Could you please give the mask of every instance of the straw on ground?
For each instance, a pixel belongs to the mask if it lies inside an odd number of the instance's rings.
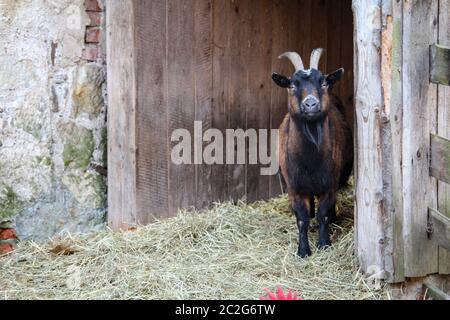
[[[374,299],[387,298],[384,289],[374,289],[359,272],[353,251],[352,212],[352,195],[348,192],[340,196],[338,207],[341,217],[339,224],[332,227],[333,246],[325,251],[313,252],[313,256],[303,260],[296,256],[298,234],[294,218],[289,209],[287,198],[283,196],[267,202],[259,202],[253,205],[224,203],[202,213],[183,212],[179,216],[131,231],[120,233],[105,232],[81,236],[69,236],[50,244],[21,243],[15,253],[0,257],[0,299],[257,299],[264,294],[264,287],[274,290],[279,286],[290,288],[304,299]],[[317,225],[313,224],[311,242],[316,242]]]

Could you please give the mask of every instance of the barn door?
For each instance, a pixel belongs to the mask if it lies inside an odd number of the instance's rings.
[[[419,277],[437,273],[450,274],[450,256],[448,251],[435,240],[430,232],[429,217],[433,219],[437,234],[449,231],[437,231],[438,223],[450,217],[450,188],[445,179],[448,169],[448,141],[442,138],[450,138],[450,93],[448,87],[430,82],[430,45],[437,43],[448,45],[450,41],[450,0],[423,0],[403,1],[353,0],[356,23],[356,107],[357,135],[356,200],[356,232],[357,250],[363,269],[377,277],[393,282],[403,281],[407,277]]]

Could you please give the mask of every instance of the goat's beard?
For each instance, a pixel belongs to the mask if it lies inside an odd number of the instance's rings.
[[[301,129],[306,139],[313,144],[319,149],[323,141],[323,122],[321,121],[317,121],[311,122],[303,121],[301,127]]]
[[[318,113],[313,116],[308,115],[304,113],[300,112],[291,113],[291,117],[297,127],[302,133],[306,140],[313,144],[318,150],[323,142],[323,126],[324,122],[327,117],[328,113],[327,111],[323,111]]]

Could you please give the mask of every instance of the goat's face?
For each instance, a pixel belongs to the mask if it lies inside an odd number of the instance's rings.
[[[274,73],[271,77],[278,86],[288,89],[289,97],[289,112],[295,119],[299,117],[307,121],[316,121],[322,119],[327,115],[329,107],[329,95],[335,82],[341,77],[344,71],[340,69],[328,75],[324,75],[319,71],[315,69],[299,70],[290,78]]]

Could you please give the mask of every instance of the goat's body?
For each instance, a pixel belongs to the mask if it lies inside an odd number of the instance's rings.
[[[353,164],[353,144],[351,131],[342,114],[343,107],[339,99],[332,94],[333,85],[340,79],[344,72],[342,68],[324,76],[318,69],[319,61],[323,49],[319,48],[312,51],[310,62],[310,68],[306,71],[299,53],[287,52],[279,57],[290,59],[296,69],[291,78],[273,72],[272,78],[277,85],[288,90],[288,114],[285,118],[280,128],[280,162],[281,172],[285,182],[291,203],[292,209],[296,216],[299,233],[299,242],[298,255],[302,257],[311,255],[308,234],[310,218],[316,215],[314,197],[318,197],[317,219],[319,223],[319,231],[318,248],[325,248],[331,244],[329,233],[329,225],[336,217],[336,192],[347,183]]]
[[[308,196],[312,195],[319,196],[332,191],[336,191],[345,185],[351,173],[353,164],[353,145],[351,131],[347,123],[336,105],[331,105],[330,109],[327,117],[322,124],[323,136],[323,143],[318,147],[307,139],[302,131],[301,126],[304,125],[301,121],[293,119],[289,114],[287,114],[280,128],[281,136],[279,149],[280,151],[280,161],[281,171],[287,185],[289,194],[293,193]]]
[[[330,222],[336,219],[335,207],[336,203],[336,194],[339,189],[345,186],[352,170],[353,164],[353,144],[351,131],[338,107],[340,102],[337,98],[332,97],[327,116],[321,122],[313,123],[308,123],[289,114],[285,118],[280,128],[281,135],[279,148],[281,173],[285,181],[292,209],[296,216],[300,234],[298,254],[302,257],[312,254],[308,242],[307,232],[309,225],[309,217],[315,217],[314,197],[316,196],[319,200],[317,215],[319,222],[319,248],[327,247],[331,244],[329,236],[328,226]],[[306,132],[304,125],[312,126],[308,133],[321,131],[321,139],[311,139]],[[318,140],[322,140],[320,144],[313,143]]]

